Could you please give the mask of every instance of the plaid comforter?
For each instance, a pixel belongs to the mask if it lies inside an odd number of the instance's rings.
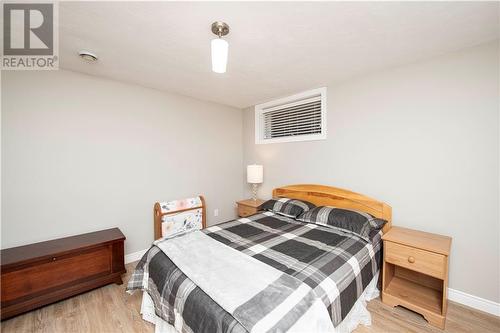
[[[380,234],[371,235],[373,242],[369,242],[340,230],[302,222],[268,212],[263,213],[213,226],[204,230],[208,236],[294,277],[310,286],[325,305],[335,327],[342,321],[378,270],[381,256]],[[126,290],[144,289],[151,296],[158,316],[162,318],[183,332],[246,332],[245,328],[178,269],[172,261],[157,247],[153,246],[140,260]],[[143,284],[145,278],[149,282]]]

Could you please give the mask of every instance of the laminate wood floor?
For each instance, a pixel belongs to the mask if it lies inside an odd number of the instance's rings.
[[[141,292],[136,292],[133,296],[125,293],[125,285],[136,263],[127,265],[127,274],[123,275],[124,285],[109,285],[27,313],[2,322],[0,326],[2,332],[45,332],[49,333],[90,332],[154,332],[154,326],[142,320],[139,312],[141,303]],[[360,326],[356,329],[356,333],[412,332],[416,333],[427,332],[437,333],[448,332],[464,333],[468,332],[489,333],[500,333],[500,318],[450,302],[448,312],[446,327],[444,331],[431,326],[419,315],[401,307],[391,308],[381,303],[380,298],[369,302],[368,308],[372,315],[372,325],[368,327]]]

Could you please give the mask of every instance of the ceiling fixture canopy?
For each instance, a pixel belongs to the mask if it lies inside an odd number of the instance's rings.
[[[211,48],[212,68],[213,72],[220,73],[225,73],[226,71],[228,56],[228,45],[227,41],[221,38],[229,33],[229,26],[223,22],[217,21],[212,24],[211,30],[214,34],[218,36],[218,38],[211,40]]]

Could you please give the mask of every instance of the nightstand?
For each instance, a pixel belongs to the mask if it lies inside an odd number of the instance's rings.
[[[238,216],[241,217],[246,217],[255,214],[259,211],[259,207],[265,202],[265,200],[257,199],[258,200],[248,199],[247,200],[243,200],[239,201],[236,202],[238,210]]]
[[[434,234],[398,227],[393,227],[382,237],[384,244],[383,251],[384,255],[382,289],[382,302],[391,306],[400,305],[421,314],[430,324],[444,329],[447,309],[448,265],[451,243],[451,237]]]

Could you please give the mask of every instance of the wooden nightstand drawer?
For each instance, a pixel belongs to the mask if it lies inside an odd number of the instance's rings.
[[[445,278],[446,271],[446,256],[423,250],[406,246],[391,242],[386,241],[384,245],[385,247],[385,260],[390,263],[400,266],[438,278],[443,279]]]
[[[256,199],[258,200],[246,199],[248,200],[243,200],[236,202],[238,207],[238,216],[241,217],[247,217],[256,214],[259,210],[260,206],[264,203],[264,200]]]
[[[257,211],[257,209],[252,207],[244,206],[239,206],[238,209],[238,215],[241,217],[246,217],[255,214]]]

